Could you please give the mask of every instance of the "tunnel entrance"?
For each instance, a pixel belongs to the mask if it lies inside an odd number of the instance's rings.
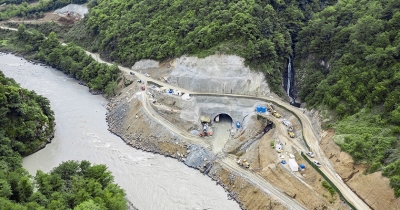
[[[219,114],[215,116],[214,121],[215,122],[228,123],[232,123],[233,121],[231,117],[227,114],[221,113],[223,114]]]
[[[231,131],[232,127],[232,118],[227,114],[222,113],[217,115],[216,115],[213,120],[215,122],[213,125],[214,130],[213,151],[214,152],[216,153],[221,152],[224,147],[230,136]]]

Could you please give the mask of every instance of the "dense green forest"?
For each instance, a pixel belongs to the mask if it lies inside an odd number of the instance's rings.
[[[30,18],[41,18],[44,16],[43,12],[46,12],[60,8],[61,8],[71,3],[78,4],[83,4],[87,2],[87,0],[30,0],[0,0],[0,5],[5,4],[4,8],[1,8],[0,16],[0,20],[6,20],[13,17]],[[38,4],[31,5],[29,4],[34,2],[38,2]]]
[[[340,119],[334,126],[337,135],[343,138],[338,143],[342,149],[350,153],[356,162],[362,162],[371,164],[369,171],[383,170],[385,175],[390,177],[390,184],[394,188],[396,196],[400,196],[400,147],[398,137],[400,130],[400,0],[389,0],[383,1],[363,0],[353,1],[347,0],[328,7],[315,14],[299,33],[296,45],[297,67],[306,69],[304,80],[299,80],[301,86],[300,97],[310,106],[325,107],[334,111]]]
[[[304,78],[298,77],[301,98],[310,107],[318,107],[331,110],[332,114],[337,116],[334,126],[338,135],[344,138],[338,142],[342,149],[350,153],[356,162],[362,162],[371,164],[369,171],[383,170],[385,175],[389,177],[396,196],[400,196],[399,144],[395,135],[400,133],[400,31],[400,2],[396,0],[379,1],[375,0],[313,1],[255,1],[138,1],[112,1],[98,0],[91,10],[88,18],[69,33],[69,37],[82,45],[100,53],[106,58],[130,66],[136,61],[143,58],[163,59],[188,54],[203,56],[215,53],[237,54],[245,58],[248,65],[265,73],[272,90],[279,93],[282,85],[281,73],[288,57],[295,57],[295,65],[299,72],[303,71]]]
[[[47,209],[75,209],[79,210],[88,209],[126,209],[125,193],[119,186],[113,183],[113,177],[104,165],[92,165],[87,161],[68,161],[61,164],[49,173],[38,171],[35,177],[30,176],[26,170],[21,167],[22,156],[33,152],[50,137],[54,129],[54,115],[48,100],[32,91],[22,88],[12,79],[6,78],[0,70],[0,189],[0,209],[26,210]]]
[[[22,155],[30,154],[39,148],[43,144],[52,137],[52,133],[54,129],[54,115],[48,100],[32,91],[27,90],[19,87],[19,85],[12,79],[6,78],[0,70],[0,135],[3,137],[7,137],[1,145],[8,146],[17,152]]]
[[[140,59],[147,58],[161,60],[167,58],[177,57],[186,54],[197,55],[202,57],[216,53],[236,54],[246,58],[247,64],[266,73],[271,88],[280,95],[282,82],[280,70],[284,68],[286,59],[293,55],[293,39],[297,33],[314,11],[318,11],[325,6],[330,4],[330,1],[319,1],[315,0],[303,1],[292,0],[288,1],[257,1],[253,0],[239,1],[183,0],[147,1],[138,0],[126,1],[118,1],[96,0],[90,11],[89,17],[85,22],[85,27],[79,27],[68,35],[69,39],[94,51],[100,52],[102,56],[110,60],[130,66]]]
[[[85,53],[83,49],[73,44],[63,45],[62,44],[55,33],[50,33],[47,38],[41,33],[36,30],[28,31],[24,25],[20,25],[17,32],[13,31],[0,31],[5,39],[5,44],[0,44],[0,49],[26,54],[33,58],[60,70],[73,77],[87,84],[90,90],[95,92],[100,91],[104,93],[108,96],[114,96],[117,85],[116,81],[120,73],[119,68],[115,65],[109,66],[106,64],[101,64],[96,61],[90,56]]]
[[[349,152],[357,163],[371,164],[368,172],[382,170],[384,175],[390,178],[396,196],[400,196],[400,147],[399,143],[400,125],[400,0],[269,0],[265,1],[253,0],[220,1],[200,0],[167,0],[161,1],[123,0],[116,1],[96,0],[90,2],[90,14],[62,37],[92,51],[100,53],[104,58],[129,66],[141,59],[146,58],[161,60],[180,56],[186,54],[203,57],[215,53],[236,54],[242,56],[253,69],[264,72],[272,90],[280,95],[282,88],[282,72],[289,57],[294,57],[300,98],[311,108],[316,107],[322,110],[328,110],[333,120],[327,126],[334,127],[337,135],[336,141],[344,151]],[[25,51],[38,52],[36,58],[62,69],[61,61],[67,53],[63,50],[50,56],[51,52],[42,49],[53,45],[36,46],[35,42],[29,42],[19,33],[19,40],[9,40],[16,45],[23,40]],[[57,35],[51,34],[50,38],[55,42]]]

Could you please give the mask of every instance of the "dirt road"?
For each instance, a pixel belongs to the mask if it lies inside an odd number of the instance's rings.
[[[276,103],[288,110],[292,111],[299,118],[302,123],[303,134],[310,147],[323,166],[320,168],[326,175],[338,188],[346,199],[354,205],[358,209],[370,209],[368,205],[359,198],[337,175],[332,165],[322,150],[319,145],[320,137],[314,132],[312,124],[309,118],[305,115],[298,108],[294,107],[279,99],[268,97],[255,97],[242,95],[222,94],[208,94],[206,95],[215,96],[221,96],[236,97],[262,100]],[[228,159],[223,159],[223,163],[230,167],[236,172],[248,176],[248,179],[253,181],[257,180],[264,184],[260,185],[263,190],[272,192],[276,196],[283,202],[295,209],[302,209],[304,208],[292,199],[289,198],[284,194],[277,190],[265,180],[261,180],[254,174],[241,168],[235,164],[231,165]],[[208,148],[211,146],[192,136],[187,136],[187,132],[180,130],[154,112],[153,113],[149,107],[146,94],[143,94],[144,96],[143,106],[148,113],[173,132],[189,140],[198,144],[203,145]],[[177,87],[171,85],[148,77],[138,72],[122,66],[118,66],[122,71],[128,74],[133,71],[137,77],[143,81],[152,82],[163,86],[167,88],[170,88],[194,95],[199,94],[205,94],[203,93],[197,93]],[[86,51],[86,53],[92,56],[96,60],[101,63],[111,64],[100,59],[98,55]],[[0,26],[1,29],[18,31],[14,28],[4,27]]]
[[[288,209],[306,209],[296,201],[277,189],[271,184],[261,177],[253,173],[242,168],[236,164],[235,160],[231,157],[226,157],[218,161],[221,163],[221,164],[245,179],[259,187],[262,191],[280,201],[280,203],[286,204]],[[154,110],[149,103],[148,96],[142,91],[142,106],[147,113],[156,120],[164,126],[165,128],[191,143],[198,144],[212,151],[211,145],[206,143],[202,139],[197,137],[193,135],[190,135],[185,131],[173,125],[173,124],[157,114]]]
[[[288,110],[292,111],[299,118],[302,123],[303,135],[311,149],[315,153],[316,157],[322,165],[321,170],[338,188],[346,199],[358,209],[366,210],[371,208],[362,200],[339,178],[328,158],[324,154],[319,145],[320,137],[314,132],[312,124],[309,118],[299,109],[279,99],[268,97],[257,97],[242,95],[225,94],[205,93],[198,93],[168,84],[148,77],[138,72],[128,68],[120,66],[118,66],[122,71],[128,74],[133,71],[137,77],[143,81],[152,82],[168,88],[177,90],[194,95],[201,95],[237,97],[262,100],[276,103]],[[226,163],[225,160],[221,162],[228,164],[235,171],[241,174],[243,174],[245,170],[234,164],[236,167]],[[106,62],[99,58],[99,55],[88,52],[86,52],[99,62],[104,63],[111,64]],[[283,201],[288,204],[287,197],[285,194],[276,192],[276,189],[274,192],[279,194],[277,196]],[[253,173],[248,172],[249,179],[259,179],[255,174],[249,175]],[[167,123],[165,119],[160,121],[168,127],[176,127]],[[262,185],[264,188],[272,191],[268,185],[273,186],[264,180],[264,182],[269,184]],[[180,131],[176,134],[182,134],[186,132]],[[177,130],[175,128],[171,131]],[[297,209],[301,207],[302,206],[298,206]],[[157,117],[157,114],[153,115]],[[306,151],[306,148],[302,148]]]

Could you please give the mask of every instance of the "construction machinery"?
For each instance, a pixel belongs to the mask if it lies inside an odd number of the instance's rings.
[[[292,123],[289,121],[285,119],[283,119],[282,122],[286,127],[287,125],[288,130],[287,128],[288,135],[292,138],[296,137],[295,136],[293,130]]]
[[[272,113],[272,115],[276,117],[276,118],[280,118],[281,116],[279,113],[274,110]]]
[[[248,168],[250,167],[250,163],[248,163],[246,159],[240,159],[237,161],[238,165]]]
[[[267,106],[268,111],[271,112],[274,117],[279,118],[282,116],[277,112],[276,113],[276,109],[275,111],[274,108],[272,104],[273,103],[268,103]]]
[[[293,127],[291,126],[292,125],[288,126],[288,135],[292,138],[296,137],[295,136],[293,131]]]
[[[200,138],[201,137],[208,136],[212,136],[212,131],[209,127],[209,123],[211,122],[210,118],[206,116],[201,116],[200,120],[202,125],[202,132],[199,133]]]
[[[288,135],[292,138],[296,137],[295,136],[293,131],[289,131],[288,129]]]

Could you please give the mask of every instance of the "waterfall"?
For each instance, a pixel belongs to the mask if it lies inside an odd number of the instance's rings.
[[[289,57],[288,65],[287,70],[288,68],[288,73],[287,88],[287,94],[290,98],[290,90],[291,86],[290,88],[292,73],[291,66],[291,60]]]

